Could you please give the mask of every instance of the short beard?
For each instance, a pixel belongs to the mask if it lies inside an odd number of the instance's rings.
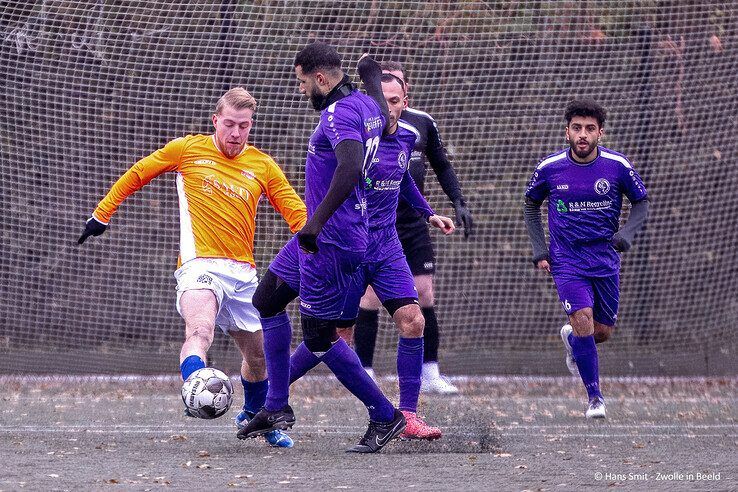
[[[570,142],[570,146],[571,150],[575,155],[581,159],[583,159],[589,156],[595,150],[596,146],[597,145],[591,146],[588,142],[588,147],[586,151],[583,156],[579,151],[578,151],[576,143]]]
[[[311,104],[314,109],[319,111],[324,109],[326,100],[326,95],[317,92],[309,95],[309,99]]]

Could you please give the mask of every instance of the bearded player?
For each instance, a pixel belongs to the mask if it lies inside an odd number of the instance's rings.
[[[291,321],[285,310],[287,304],[299,295],[303,344],[312,355],[327,365],[344,387],[366,406],[370,421],[366,434],[349,452],[376,453],[404,430],[406,423],[403,414],[392,405],[372,379],[364,371],[356,354],[337,334],[337,323],[341,319],[369,245],[366,199],[361,177],[366,166],[374,160],[387,120],[387,107],[381,92],[381,66],[367,57],[359,62],[358,69],[369,95],[359,92],[341,67],[341,58],[333,46],[317,41],[302,49],[295,57],[294,66],[301,93],[307,96],[315,110],[320,111],[320,119],[308,142],[305,175],[305,193],[309,218],[302,230],[285,245],[273,261],[254,297],[264,331],[265,352],[270,384],[264,408],[237,434],[240,439],[250,438],[278,429],[289,429],[296,421],[293,409],[289,406]]]
[[[412,275],[395,226],[399,197],[403,198],[412,209],[430,225],[439,229],[445,234],[451,234],[455,230],[452,219],[436,215],[415,185],[409,171],[409,158],[420,135],[416,128],[398,119],[408,103],[404,82],[392,74],[382,74],[382,90],[389,109],[389,126],[380,141],[376,158],[366,167],[364,181],[369,219],[369,245],[365,259],[361,266],[354,290],[348,300],[343,316],[338,325],[340,335],[349,342],[361,298],[369,287],[393,319],[399,333],[397,353],[397,370],[400,394],[398,407],[406,419],[406,427],[400,438],[434,440],[443,436],[440,429],[429,425],[417,415],[423,359],[423,343],[424,321]],[[291,357],[290,376],[293,381],[320,362],[302,343]]]
[[[570,321],[561,328],[561,336],[567,352],[567,365],[573,374],[580,374],[590,402],[584,415],[588,418],[606,418],[605,402],[600,389],[597,344],[606,341],[612,334],[618,315],[620,253],[628,251],[647,217],[649,204],[645,187],[639,175],[625,156],[599,145],[604,130],[605,110],[593,100],[574,100],[565,109],[565,136],[570,147],[545,158],[535,169],[525,194],[525,220],[533,248],[533,261],[536,267],[552,275],[561,303]],[[540,205],[547,199],[550,245],[547,249],[541,220]],[[629,220],[622,228],[618,227],[624,194],[632,204]]]

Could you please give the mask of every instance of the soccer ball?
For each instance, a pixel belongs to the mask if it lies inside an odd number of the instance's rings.
[[[217,369],[206,367],[193,372],[183,384],[181,392],[182,399],[190,414],[196,417],[204,419],[214,419],[226,413],[229,409],[232,402],[233,388],[231,381],[224,373]]]

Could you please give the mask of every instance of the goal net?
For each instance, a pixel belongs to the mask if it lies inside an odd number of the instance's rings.
[[[523,192],[532,170],[542,157],[564,147],[563,107],[576,96],[592,96],[609,110],[604,145],[628,155],[648,186],[653,214],[631,251],[623,255],[620,315],[616,335],[600,349],[604,371],[610,374],[735,374],[738,318],[738,172],[737,105],[738,15],[733,1],[429,1],[355,1],[33,0],[0,3],[0,125],[0,241],[0,373],[163,373],[176,371],[184,326],[175,309],[174,271],[178,252],[178,212],[174,176],[164,174],[123,203],[106,234],[79,247],[75,242],[92,210],[118,176],[141,157],[184,134],[211,132],[210,116],[216,101],[225,89],[242,84],[260,103],[251,142],[273,155],[301,195],[307,140],[318,118],[298,92],[292,66],[295,53],[313,39],[326,40],[337,47],[351,76],[361,53],[404,63],[411,82],[411,105],[435,116],[476,223],[472,238],[433,236],[438,259],[435,293],[441,336],[441,366],[448,373],[562,374],[565,370],[558,332],[565,320],[551,279],[534,270],[522,214]],[[257,220],[256,255],[261,273],[290,234],[286,225],[264,200]],[[398,335],[384,313],[377,348],[378,372],[391,371]],[[228,338],[218,333],[211,352],[211,362],[235,373],[240,357]],[[431,204],[443,214],[453,212],[430,170],[426,185]]]

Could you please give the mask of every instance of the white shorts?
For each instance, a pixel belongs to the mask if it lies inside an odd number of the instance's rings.
[[[251,301],[258,284],[256,269],[247,263],[223,258],[195,258],[187,262],[174,272],[177,283],[177,299],[176,303],[177,311],[181,314],[180,300],[183,293],[189,290],[211,290],[216,297],[218,304],[218,310],[215,323],[224,333],[237,330],[243,330],[249,332],[256,332],[262,329],[259,316]]]

